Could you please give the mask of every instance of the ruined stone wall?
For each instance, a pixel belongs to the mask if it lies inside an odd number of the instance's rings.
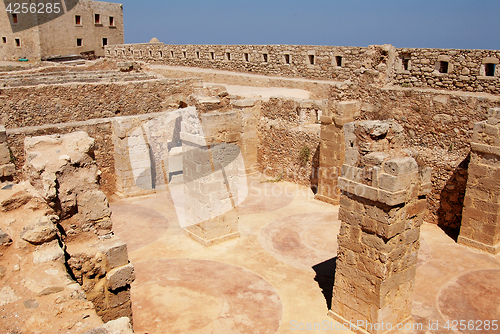
[[[262,112],[258,127],[259,131],[258,162],[263,173],[268,179],[284,180],[310,186],[317,186],[317,171],[319,163],[320,124],[316,124],[318,117],[321,113],[321,106],[312,101],[277,98],[262,103]]]
[[[165,45],[161,43],[151,44],[132,44],[107,46],[105,52],[106,57],[117,59],[133,59],[158,64],[207,68],[278,76],[345,81],[349,80],[356,81],[368,76],[374,77],[381,85],[390,84],[406,87],[427,87],[441,89],[496,93],[500,92],[500,70],[498,66],[500,55],[499,50],[475,50],[396,48],[389,45],[360,47],[277,45]]]
[[[196,79],[161,79],[156,80],[110,83],[73,83],[16,87],[6,87],[0,89],[0,109],[2,116],[0,123],[4,124],[7,129],[48,124],[65,123],[100,118],[150,113],[163,111],[162,103],[169,97],[176,94],[190,95],[193,91],[193,84]]]
[[[77,131],[86,131],[95,141],[95,146],[94,153],[97,165],[102,174],[100,177],[100,188],[108,195],[115,193],[115,176],[114,157],[108,153],[113,151],[112,133],[111,122],[106,120],[94,120],[86,122],[67,124],[56,124],[48,126],[30,127],[22,129],[11,129],[7,130],[7,141],[10,147],[16,168],[15,179],[18,181],[22,179],[22,167],[25,163],[24,148],[24,139],[27,137],[57,134],[65,134]]]
[[[350,90],[341,90],[332,87],[332,97],[337,101],[357,100],[362,102],[360,115],[355,119],[375,120],[394,119],[404,127],[404,147],[411,148],[412,154],[420,165],[425,165],[433,168],[432,177],[433,188],[428,197],[429,207],[429,214],[426,220],[456,230],[460,226],[463,201],[467,180],[468,158],[474,123],[486,120],[488,109],[500,106],[500,97],[487,94],[483,94],[459,92],[448,92],[440,90],[412,88],[386,87],[382,88],[371,85],[365,86],[351,85]]]

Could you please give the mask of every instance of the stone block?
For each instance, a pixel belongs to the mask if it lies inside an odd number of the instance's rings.
[[[376,165],[381,165],[383,161],[390,157],[389,156],[387,153],[383,152],[373,152],[364,156],[364,160],[366,164],[373,165],[378,166]]]
[[[122,289],[120,290],[107,292],[107,299],[109,307],[110,308],[116,308],[121,306],[131,301],[130,293],[130,289]]]
[[[132,264],[127,264],[127,265],[120,267],[115,268],[109,271],[106,276],[107,278],[108,289],[113,291],[119,288],[121,288],[131,284],[135,280],[135,276],[134,267]]]
[[[385,172],[392,175],[396,175],[406,174],[418,171],[418,166],[414,158],[408,157],[396,157],[398,158],[393,158],[384,162],[383,167]]]
[[[0,125],[0,144],[3,143],[5,143],[7,140],[6,130],[4,126],[2,125]]]
[[[339,116],[347,118],[353,118],[353,117],[358,115],[360,111],[361,107],[361,105],[359,101],[342,101],[337,104],[336,109],[336,115]]]
[[[352,149],[346,148],[345,153],[345,163],[346,165],[355,166],[358,164],[359,157],[359,153],[357,149]]]
[[[328,125],[333,123],[333,121],[332,116],[320,116],[320,120],[323,125]]]
[[[92,246],[105,255],[108,262],[109,269],[120,267],[128,264],[128,260],[127,245],[122,241],[116,237],[112,237],[114,238],[104,240]]]
[[[6,142],[2,143],[0,143],[0,165],[2,165],[10,163],[10,152],[8,146]]]
[[[255,106],[256,100],[254,99],[244,99],[242,100],[232,100],[231,103],[234,107],[245,108],[251,107]]]
[[[378,176],[378,187],[382,189],[394,192],[400,191],[405,189],[411,184],[414,174],[401,174],[397,176],[392,175],[383,173]]]
[[[56,262],[65,263],[65,254],[59,245],[58,240],[53,240],[52,242],[44,244],[38,247],[33,254],[33,263],[38,264],[55,261]]]
[[[21,238],[33,244],[38,245],[51,241],[57,238],[59,232],[54,222],[60,219],[56,216],[45,216],[37,218],[25,227],[23,229],[20,234]]]

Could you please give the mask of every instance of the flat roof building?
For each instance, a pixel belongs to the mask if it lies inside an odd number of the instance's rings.
[[[16,60],[20,58],[25,58],[37,60],[56,55],[95,54],[95,56],[104,56],[104,46],[124,43],[123,7],[121,4],[82,0],[70,0],[64,1],[58,0],[51,2],[40,0],[13,0],[11,1],[0,1],[0,60]]]

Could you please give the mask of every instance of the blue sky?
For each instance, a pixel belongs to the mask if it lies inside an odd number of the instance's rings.
[[[124,4],[125,36],[125,43],[148,42],[153,36],[167,44],[300,44],[319,45],[364,46],[375,44],[391,44],[397,47],[484,49],[500,49],[500,0],[295,0],[147,0],[143,1],[131,0],[109,1]]]

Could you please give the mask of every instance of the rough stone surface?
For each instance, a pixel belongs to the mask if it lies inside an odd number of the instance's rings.
[[[135,279],[134,267],[131,263],[127,265],[122,267],[115,268],[107,273],[108,289],[113,290],[124,287],[131,284]]]
[[[99,189],[99,174],[94,159],[94,139],[90,138],[86,132],[76,132],[71,134],[33,137],[25,138],[25,150],[27,158],[25,165],[25,169],[31,183],[41,194],[63,220],[72,217],[72,226],[62,226],[67,234],[71,235],[78,231],[92,231],[97,232],[110,230],[111,226],[109,222],[111,214],[106,197]]]
[[[56,224],[60,217],[54,216],[45,216],[36,219],[23,229],[20,235],[22,239],[23,239],[33,244],[39,245],[53,240],[57,238],[58,234],[58,230]]]
[[[338,178],[339,186],[343,191],[340,201],[339,218],[342,222],[338,239],[338,254],[330,315],[340,322],[363,322],[358,332],[383,333],[386,329],[374,328],[367,325],[381,322],[394,324],[405,323],[410,320],[420,235],[420,226],[422,225],[426,206],[426,194],[422,186],[426,172],[419,173],[417,164],[413,158],[401,156],[402,152],[396,135],[391,135],[391,129],[399,129],[396,123],[380,122],[355,122],[345,130],[346,140],[353,144],[351,148],[359,150],[361,159],[354,166],[344,165],[342,177]],[[374,147],[380,151],[379,156],[386,157],[383,168],[363,164],[364,159]],[[347,132],[356,132],[356,139],[349,139]]]
[[[10,236],[1,229],[0,230],[0,247],[4,247],[9,246],[12,244],[12,240]]]
[[[487,124],[492,122],[483,121],[475,124],[472,145],[471,159],[469,165],[469,171],[464,201],[462,220],[458,242],[462,244],[495,254],[500,253],[500,207],[499,203],[500,199],[500,122],[494,126]],[[498,114],[498,108],[489,110],[490,119]]]

